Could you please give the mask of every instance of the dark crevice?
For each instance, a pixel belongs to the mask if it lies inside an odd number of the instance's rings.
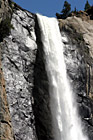
[[[29,29],[29,26],[28,25],[24,26],[22,24],[23,28],[25,28],[28,32],[30,37],[32,37],[31,32],[33,30]]]
[[[28,82],[28,78],[27,77],[23,75],[26,81]]]
[[[0,122],[3,123],[4,123],[10,126],[11,128],[11,125],[5,120],[1,120]]]
[[[88,124],[89,125],[93,127],[93,118],[83,118]]]
[[[14,61],[13,61],[8,57],[7,57],[9,61],[13,64],[18,71],[19,71],[19,69],[17,65],[16,65]]]

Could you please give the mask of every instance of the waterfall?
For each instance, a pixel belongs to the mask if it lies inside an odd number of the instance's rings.
[[[37,13],[37,17],[39,25],[41,32],[41,37],[44,49],[45,57],[46,69],[49,81],[50,87],[49,91],[50,93],[50,104],[52,115],[54,132],[55,140],[87,140],[87,138],[83,133],[83,128],[81,124],[81,121],[78,115],[77,111],[77,107],[75,99],[75,96],[71,87],[69,83],[68,76],[67,78],[66,65],[64,59],[63,48],[64,50],[64,44],[62,43],[62,39],[58,25],[57,19],[45,17],[38,14]]]

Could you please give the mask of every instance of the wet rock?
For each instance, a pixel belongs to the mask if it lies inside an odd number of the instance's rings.
[[[74,31],[74,29],[72,33],[72,31],[71,32],[70,36],[67,28],[66,28],[65,32],[62,32],[62,36],[63,36],[67,39],[69,43],[68,44],[64,43],[65,44],[64,53],[65,59],[67,70],[69,80],[73,90],[73,94],[76,94],[76,98],[78,103],[78,110],[79,114],[82,119],[82,123],[84,127],[84,131],[87,135],[88,134],[89,139],[92,140],[93,136],[92,115],[93,117],[93,100],[90,98],[92,98],[89,93],[92,89],[92,77],[93,73],[92,72],[91,61],[90,59],[91,57],[87,51],[87,48],[84,41],[80,41],[74,40],[74,43],[73,40],[75,36],[71,35],[71,33],[72,35]],[[76,36],[78,35],[75,32]]]

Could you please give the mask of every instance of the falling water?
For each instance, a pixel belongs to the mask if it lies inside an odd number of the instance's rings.
[[[69,83],[69,81],[67,77],[66,67],[64,59],[63,50],[64,46],[62,42],[62,38],[60,33],[57,20],[54,18],[50,18],[42,16],[38,14],[37,13],[37,17],[39,25],[41,32],[41,36],[44,49],[46,65],[46,68],[50,84],[50,95],[51,99],[50,103],[53,120],[53,124],[55,137],[55,140],[87,140],[87,138],[83,133],[83,132],[80,119],[78,116],[76,104],[76,102],[74,98],[73,92]]]

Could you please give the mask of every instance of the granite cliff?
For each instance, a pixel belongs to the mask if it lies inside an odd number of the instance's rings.
[[[13,27],[9,33],[3,39],[0,43],[0,50],[1,55],[0,62],[0,107],[0,140],[44,140],[44,139],[49,140],[53,139],[51,114],[49,106],[49,84],[45,67],[43,48],[41,40],[40,30],[38,24],[37,20],[36,15],[29,12],[23,9],[19,6],[9,0],[1,0],[0,13],[0,23],[6,19],[8,14],[9,19],[11,20],[11,24]],[[68,39],[62,41],[65,45],[64,52],[65,60],[70,81],[73,86],[73,89],[76,94],[79,113],[82,119],[83,124],[86,132],[89,138],[89,140],[93,140],[93,39],[92,41],[93,35],[93,21],[89,19],[73,16],[63,20],[59,18],[59,24],[61,33],[64,38],[64,36]]]

